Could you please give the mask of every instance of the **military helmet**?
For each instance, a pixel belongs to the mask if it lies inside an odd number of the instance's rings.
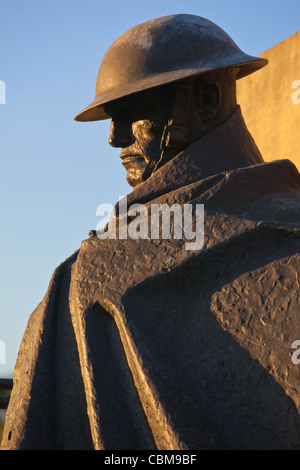
[[[196,76],[226,68],[237,68],[237,79],[244,77],[263,67],[269,62],[265,59],[251,56],[244,53],[229,36],[225,31],[212,22],[199,16],[184,14],[175,14],[154,19],[138,25],[130,29],[113,42],[105,54],[99,69],[96,85],[96,93],[93,102],[73,118],[78,121],[92,121],[110,118],[105,112],[104,105],[120,98],[156,87],[172,83],[185,78]]]

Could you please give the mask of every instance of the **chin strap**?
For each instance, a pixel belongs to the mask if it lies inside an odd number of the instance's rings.
[[[176,84],[173,109],[172,111],[172,115],[164,129],[160,145],[161,151],[160,158],[155,167],[152,174],[161,166],[169,160],[168,153],[174,156],[174,151],[178,150],[178,152],[184,148],[188,141],[188,135],[189,133],[187,125],[188,115],[190,106],[190,102],[193,92],[193,80],[185,80]]]

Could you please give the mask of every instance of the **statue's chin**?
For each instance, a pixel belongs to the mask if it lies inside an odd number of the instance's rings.
[[[130,186],[135,187],[142,183],[148,179],[150,175],[146,176],[146,172],[143,172],[130,170],[130,171],[127,172],[127,176],[126,177],[127,181]]]
[[[149,164],[147,165],[135,165],[127,169],[127,173],[126,177],[127,181],[130,186],[135,187],[147,180],[151,175],[153,170],[154,165]]]

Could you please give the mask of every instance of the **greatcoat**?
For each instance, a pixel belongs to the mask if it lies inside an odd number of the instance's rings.
[[[300,176],[295,166],[287,159],[265,163],[246,127],[238,107],[229,120],[200,139],[163,166],[128,196],[128,204],[205,204],[204,246],[198,250],[186,251],[184,239],[99,239],[96,235],[83,241],[80,248],[55,270],[45,297],[30,317],[19,352],[14,374],[14,383],[3,434],[2,449],[157,449],[161,450],[202,449],[300,449],[300,366],[293,361],[293,342],[300,339],[300,295],[299,286],[300,264]]]

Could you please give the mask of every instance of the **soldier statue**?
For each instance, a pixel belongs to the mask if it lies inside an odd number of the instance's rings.
[[[300,367],[292,361],[294,340],[300,339],[300,280],[300,175],[290,160],[265,162],[246,126],[236,96],[236,81],[268,65],[266,59],[246,55],[220,27],[199,16],[176,14],[147,21],[122,34],[107,51],[100,66],[94,101],[75,117],[78,122],[111,119],[109,144],[122,150],[120,156],[132,190],[126,197],[126,211],[123,200],[117,201],[108,224],[100,230],[92,230],[79,249],[55,270],[44,298],[30,317],[20,348],[14,373],[14,385],[6,418],[2,449],[187,450],[234,449],[300,449]],[[203,241],[187,250],[190,235],[175,236],[175,214],[170,213],[170,236],[154,236],[141,221],[150,220],[150,209],[163,207],[186,209],[191,216],[192,234],[197,235],[197,208],[203,208]],[[132,237],[123,230],[138,220],[140,228]],[[133,206],[141,211],[130,212]]]

